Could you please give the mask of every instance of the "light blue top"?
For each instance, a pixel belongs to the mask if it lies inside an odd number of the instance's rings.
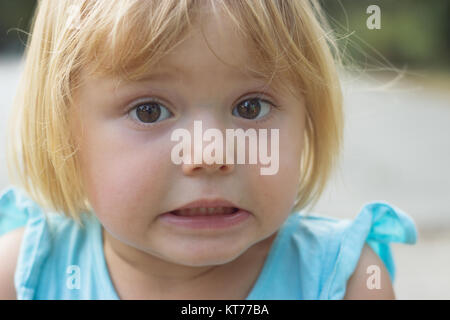
[[[354,220],[341,219],[312,215],[304,216],[301,211],[292,213],[285,222],[275,238],[262,270],[247,299],[342,299],[345,294],[347,281],[356,268],[364,243],[367,242],[383,261],[393,281],[395,269],[389,242],[415,243],[417,236],[416,226],[411,218],[399,209],[384,202],[372,202],[364,205]],[[38,205],[34,202],[21,190],[15,187],[9,187],[0,194],[0,235],[21,226],[26,227],[21,246],[14,278],[18,299],[119,299],[110,278],[103,250],[101,225],[95,216],[84,214],[82,218],[86,228],[82,228],[71,219],[54,213],[47,213],[47,218]]]

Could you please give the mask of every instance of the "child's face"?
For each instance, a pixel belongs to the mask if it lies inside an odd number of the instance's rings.
[[[73,128],[81,147],[79,155],[87,194],[95,213],[108,234],[131,250],[148,253],[163,260],[187,266],[201,266],[222,264],[235,259],[253,245],[274,234],[286,219],[295,201],[300,173],[300,158],[303,147],[305,109],[302,95],[295,96],[287,90],[276,92],[269,87],[263,97],[279,105],[283,109],[273,109],[258,122],[235,115],[232,111],[245,98],[251,98],[264,87],[266,81],[254,79],[223,63],[210,51],[200,32],[196,30],[156,67],[155,73],[169,72],[166,77],[135,83],[122,83],[116,88],[113,78],[88,78],[84,75],[86,81],[76,93],[77,113],[83,128],[83,136],[78,122]],[[171,141],[171,133],[177,128],[187,128],[193,134],[194,120],[202,120],[203,132],[208,128],[217,128],[225,134],[225,129],[269,129],[279,129],[279,171],[273,175],[261,175],[260,168],[268,165],[254,164],[226,164],[222,167],[202,163],[197,165],[175,164],[171,161],[171,149],[177,142]],[[161,214],[198,199],[221,197],[249,211],[251,216],[238,226],[213,230],[184,228],[166,224],[160,219]],[[218,29],[212,20],[204,20],[206,36],[215,53],[237,66],[252,65],[252,58],[245,49],[246,42],[234,35],[230,21],[223,20],[223,29]],[[127,115],[130,107],[155,96],[167,117],[146,127],[140,126],[136,113]]]

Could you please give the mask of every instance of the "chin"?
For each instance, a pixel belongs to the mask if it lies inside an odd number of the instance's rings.
[[[217,246],[212,246],[208,247],[202,246],[201,248],[197,248],[190,250],[177,250],[170,255],[170,260],[175,263],[187,266],[196,267],[200,267],[216,265],[222,265],[230,262],[236,259],[240,256],[245,252],[247,248],[236,247],[230,248],[229,247],[225,250],[222,248],[217,249]]]

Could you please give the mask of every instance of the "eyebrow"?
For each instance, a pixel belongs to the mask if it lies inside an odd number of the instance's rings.
[[[145,74],[136,81],[140,82],[144,82],[155,81],[165,82],[172,81],[176,73],[177,74],[183,74],[185,75],[189,73],[184,70],[186,69],[175,68],[177,67],[171,67],[171,69],[167,69],[166,71],[152,72]],[[229,72],[228,75],[234,80],[241,79],[246,76],[246,80],[267,80],[267,77],[260,73],[253,71],[249,70],[246,72]],[[174,71],[168,71],[172,69]]]

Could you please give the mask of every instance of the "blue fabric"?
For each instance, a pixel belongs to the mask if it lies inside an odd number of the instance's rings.
[[[342,299],[345,294],[347,282],[357,265],[363,247],[366,242],[378,255],[384,263],[393,282],[395,278],[395,267],[390,248],[390,242],[415,244],[417,236],[416,226],[410,217],[395,206],[380,201],[364,204],[354,220],[340,219],[314,215],[304,216],[301,211],[292,213],[281,227],[273,243],[261,272],[247,299]],[[18,299],[119,299],[110,278],[103,251],[101,225],[94,215],[82,214],[82,221],[86,227],[82,228],[73,220],[55,213],[44,213],[37,204],[28,198],[23,191],[11,186],[0,195],[0,235],[19,227],[26,226],[18,259],[14,280]]]

